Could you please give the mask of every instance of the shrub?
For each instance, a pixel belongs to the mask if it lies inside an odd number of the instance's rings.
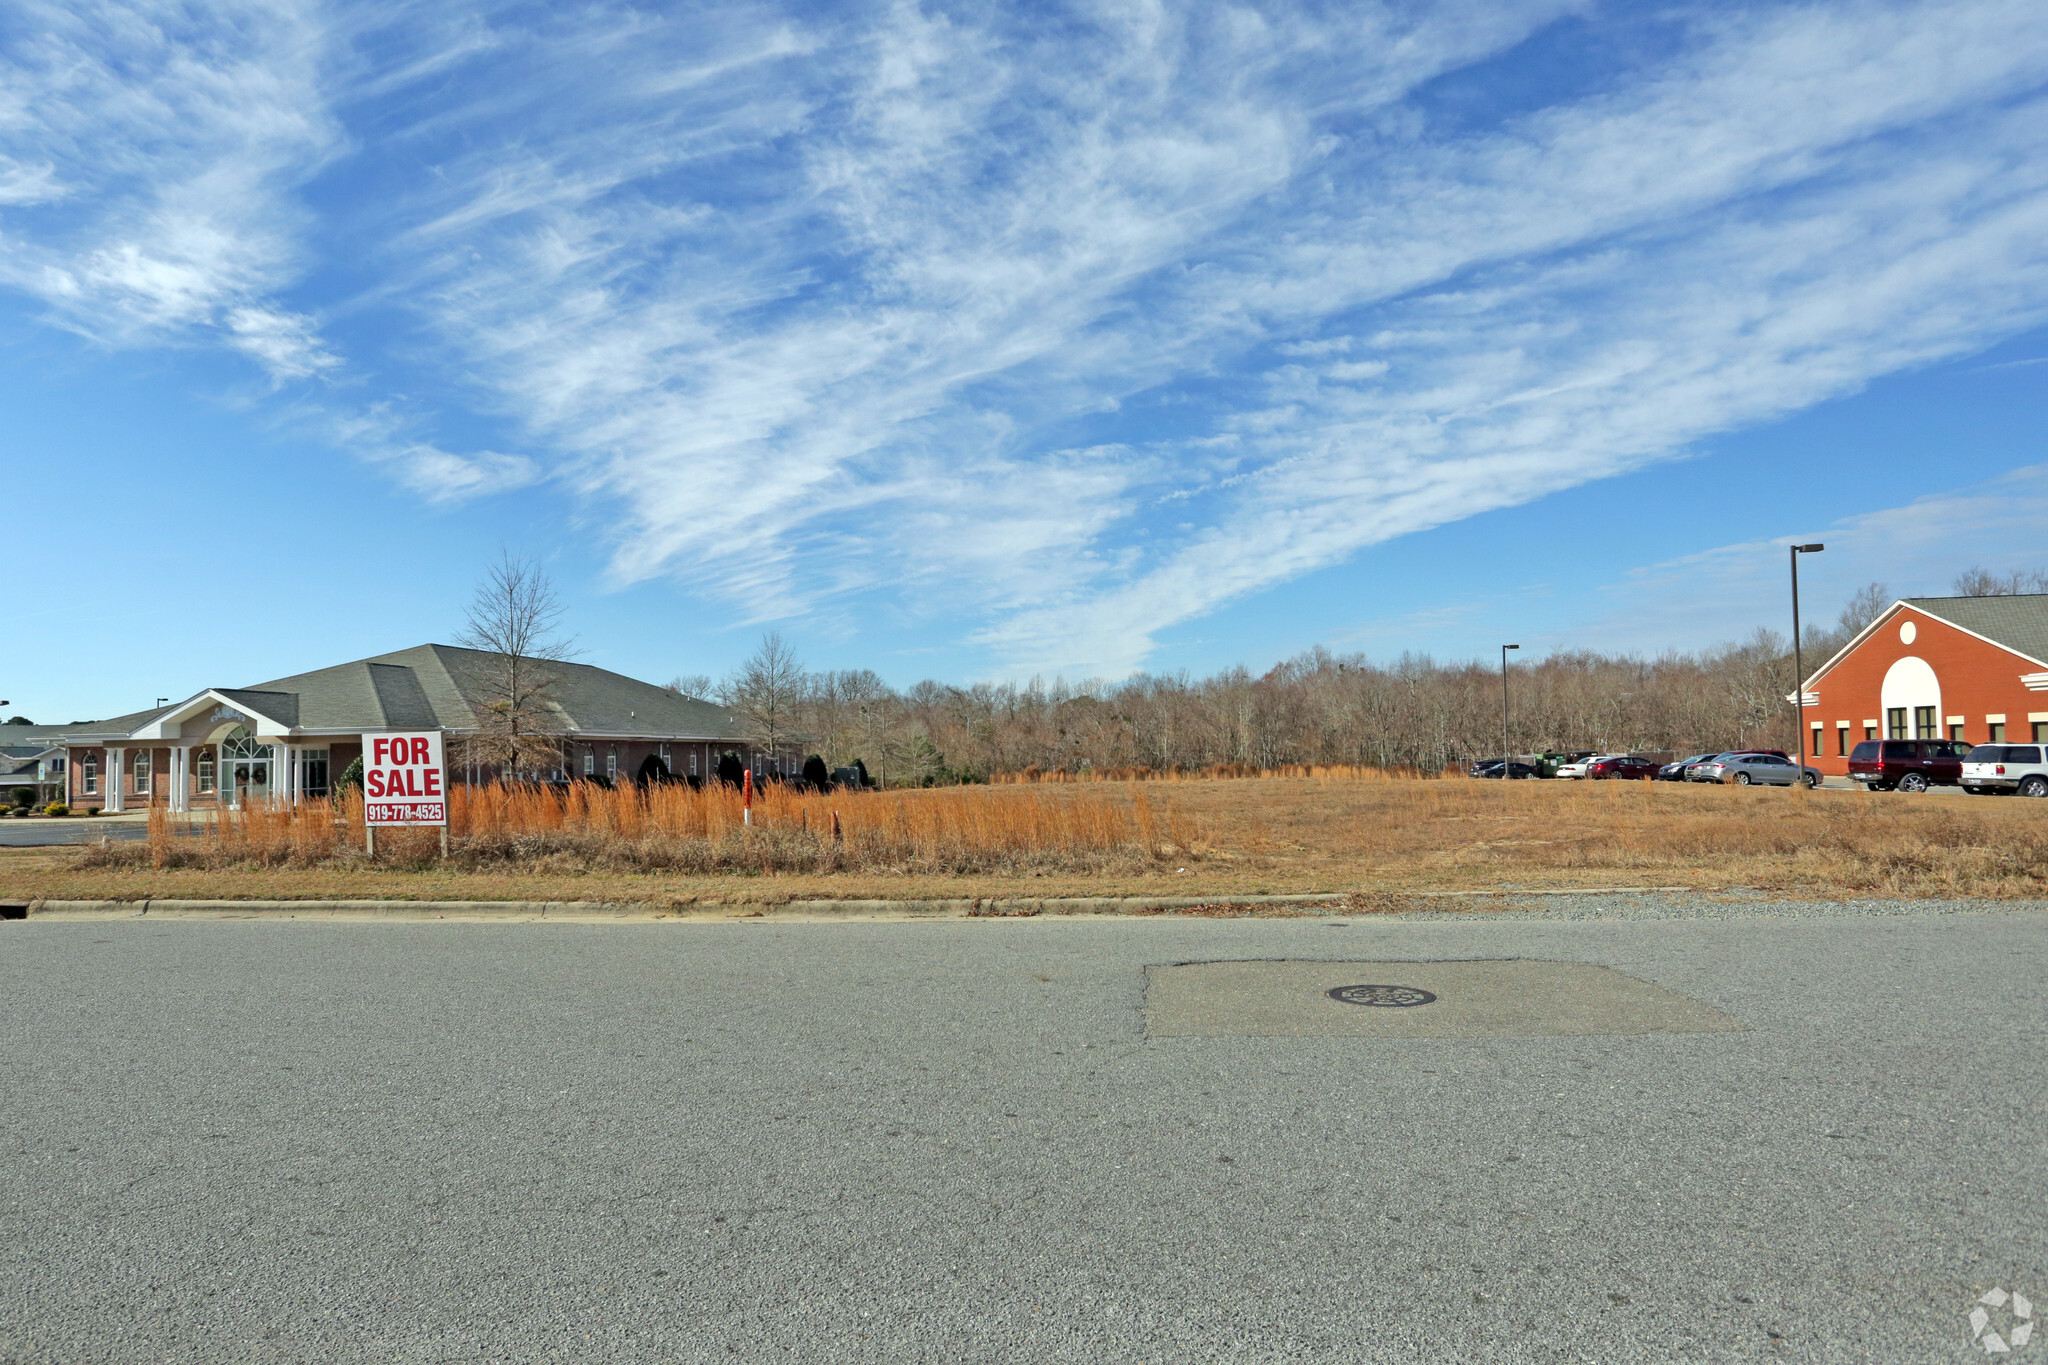
[[[44,815],[54,817],[65,817],[71,814],[70,808],[63,802],[54,802],[45,807]]]
[[[94,817],[99,815],[102,811],[103,807],[99,806],[91,806],[87,808],[87,817]]]

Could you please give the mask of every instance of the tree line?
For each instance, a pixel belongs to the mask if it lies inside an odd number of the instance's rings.
[[[872,670],[809,671],[778,632],[727,678],[677,677],[670,689],[730,707],[756,747],[782,758],[818,757],[830,770],[860,765],[888,785],[940,785],[1031,773],[1104,774],[1145,770],[1269,769],[1292,765],[1355,765],[1433,773],[1502,751],[1502,678],[1497,661],[1442,661],[1413,652],[1387,662],[1315,648],[1257,674],[1241,666],[1196,679],[1184,671],[1110,680],[949,684],[927,680],[899,690]],[[1787,745],[1792,727],[1793,654],[1787,636],[1761,628],[1744,640],[1653,657],[1570,650],[1509,667],[1506,747],[1515,754],[1585,750],[1686,753]],[[503,658],[470,751],[511,773],[551,767],[560,745],[547,713],[549,663],[572,656],[556,631],[562,608],[537,565],[506,558],[480,587],[461,641]],[[1830,626],[1804,629],[1800,650],[1810,673],[1895,600],[1884,583],[1871,583],[1852,596]],[[1955,594],[1981,596],[2048,591],[2048,572],[1996,573],[1974,567],[1955,580]]]
[[[1011,774],[1275,768],[1290,765],[1358,765],[1432,773],[1502,751],[1502,692],[1500,666],[1494,661],[1441,661],[1413,652],[1387,662],[1315,648],[1257,675],[1240,666],[1198,679],[1185,673],[1141,674],[1119,681],[890,685],[872,670],[807,671],[780,635],[771,633],[749,661],[727,679],[678,678],[672,688],[732,707],[757,743],[778,751],[816,752],[834,769],[860,761],[894,786],[983,781]],[[1571,650],[1509,667],[1507,746],[1515,753],[1597,750],[1690,753],[1741,747],[1784,748],[1790,741],[1794,663],[1788,635],[1761,628],[1742,641],[1653,657]],[[1831,625],[1802,629],[1801,653],[1809,671],[1829,658],[1895,600],[1885,584],[1873,582],[1854,594]],[[2048,573],[1991,574],[1979,567],[1956,579],[1956,596],[2048,591]]]

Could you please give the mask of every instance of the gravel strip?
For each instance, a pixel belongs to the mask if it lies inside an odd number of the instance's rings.
[[[1371,913],[1372,919],[1445,920],[1473,918],[1560,921],[1769,918],[1793,919],[2048,912],[2048,900],[1993,900],[1965,898],[1936,900],[1898,898],[1827,901],[1788,899],[1766,892],[1725,891],[1708,893],[1670,893],[1601,895],[1476,897],[1452,902],[1458,908],[1412,909],[1426,898],[1401,898],[1401,909]],[[1326,911],[1333,918],[1346,918],[1341,910]]]

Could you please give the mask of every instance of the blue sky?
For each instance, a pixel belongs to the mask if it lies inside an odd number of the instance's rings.
[[[2048,9],[2035,2],[1654,7],[1570,3],[986,7],[22,3],[0,15],[0,458],[20,526],[0,695],[37,720],[85,718],[455,634],[472,582],[501,548],[543,559],[564,591],[588,660],[650,678],[725,671],[774,626],[815,666],[871,666],[896,681],[1257,666],[1318,642],[1375,654],[1694,647],[1784,622],[1784,543],[1826,539],[1807,581],[1821,615],[1871,578],[1925,593],[1971,564],[2035,568],[2047,561]]]

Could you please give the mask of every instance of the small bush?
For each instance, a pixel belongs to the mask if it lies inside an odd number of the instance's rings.
[[[95,817],[101,814],[103,807],[99,806],[91,806],[87,808],[87,817]]]
[[[45,807],[44,814],[51,817],[68,817],[71,813],[69,806],[61,802],[54,802]]]

